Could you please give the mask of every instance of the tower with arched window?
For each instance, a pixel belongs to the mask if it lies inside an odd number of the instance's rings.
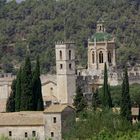
[[[88,69],[91,70],[96,70],[100,71],[104,70],[104,62],[105,64],[105,61],[108,66],[108,68],[110,67],[114,67],[116,66],[116,62],[115,57],[116,59],[115,47],[115,43],[114,38],[111,34],[107,33],[105,28],[104,26],[104,22],[103,20],[99,20],[97,23],[96,33],[88,40]]]
[[[57,84],[57,97],[60,103],[66,103],[71,104],[73,103],[73,99],[75,92],[76,87],[75,86],[75,44],[72,42],[58,42],[55,47],[56,57],[56,66]]]

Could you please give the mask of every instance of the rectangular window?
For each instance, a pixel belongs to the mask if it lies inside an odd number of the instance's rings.
[[[71,70],[72,69],[72,65],[70,63],[69,65],[69,69]]]
[[[71,50],[69,50],[69,60],[71,60]]]
[[[35,137],[36,135],[36,131],[32,131],[32,137]]]
[[[51,137],[54,137],[54,132],[51,132]]]
[[[29,137],[28,136],[28,133],[26,131],[25,133],[25,138]]]
[[[9,131],[9,135],[11,138],[12,134],[12,131]]]
[[[53,117],[53,122],[56,123],[56,117]]]
[[[64,68],[63,67],[62,63],[61,65],[60,63],[60,69]]]

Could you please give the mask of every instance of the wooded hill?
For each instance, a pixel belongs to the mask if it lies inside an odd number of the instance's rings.
[[[14,1],[6,3],[5,0],[1,0],[0,4],[0,64],[1,70],[4,70],[6,72],[14,72],[14,67],[19,67],[19,66],[25,58],[27,45],[29,45],[31,55],[31,59],[34,66],[34,61],[37,54],[40,54],[41,64],[41,69],[43,73],[51,71],[52,73],[55,69],[55,55],[54,46],[56,41],[64,40],[64,38],[76,41],[77,64],[85,65],[87,62],[87,41],[95,32],[96,27],[96,23],[100,18],[104,19],[106,28],[108,32],[116,36],[116,41],[118,57],[118,62],[122,67],[128,60],[132,66],[137,62],[139,62],[140,56],[140,7],[140,0],[74,0],[27,0],[19,4]]]

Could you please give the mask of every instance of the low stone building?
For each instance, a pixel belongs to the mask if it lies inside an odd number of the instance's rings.
[[[56,105],[52,105],[42,112],[28,111],[19,112],[9,113],[0,113],[0,134],[15,140],[22,140],[30,138],[36,138],[39,140],[45,140],[45,138],[49,139],[50,138],[53,140],[60,140],[63,138],[64,134],[68,128],[68,121],[66,120],[71,120],[71,118],[73,122],[75,118],[75,110],[71,106],[63,104],[60,104]]]

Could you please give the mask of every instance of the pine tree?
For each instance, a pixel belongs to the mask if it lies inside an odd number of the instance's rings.
[[[33,74],[33,87],[34,101],[34,110],[42,111],[44,108],[43,103],[42,92],[41,87],[40,72],[40,68],[39,57],[38,55],[36,62],[36,67]]]
[[[25,111],[34,110],[34,100],[33,102],[34,98],[33,94],[32,81],[32,77],[31,64],[29,56],[27,56],[25,60],[25,63],[23,69],[21,73],[21,98],[20,109],[21,111]]]
[[[125,68],[123,78],[122,89],[121,104],[121,115],[127,119],[127,120],[131,121],[131,102],[129,92],[129,81],[128,77],[127,68]]]
[[[107,67],[106,63],[105,62],[104,71],[104,78],[103,91],[102,103],[104,107],[112,107],[112,101],[110,93],[109,85],[108,84],[108,80]]]
[[[20,111],[21,95],[21,71],[22,73],[21,67],[17,75],[17,79],[16,88],[15,101],[15,110],[16,112]]]
[[[9,97],[7,101],[6,107],[6,111],[9,112],[15,112],[15,100],[16,86],[16,81],[17,83],[16,79],[14,80],[13,80],[11,88],[11,92]]]
[[[76,90],[76,95],[74,99],[74,104],[73,105],[75,106],[76,110],[77,113],[82,111],[87,107],[87,103],[83,95],[82,90],[79,86],[78,86]]]
[[[93,93],[92,98],[92,107],[94,111],[95,109],[96,111],[97,107],[99,107],[100,102],[98,94],[98,90],[97,88],[95,93]]]

